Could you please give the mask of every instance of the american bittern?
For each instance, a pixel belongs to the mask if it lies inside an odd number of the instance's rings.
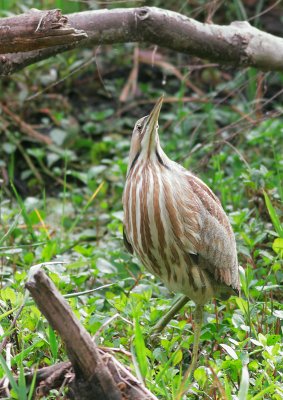
[[[238,265],[235,238],[227,216],[224,211],[219,200],[214,194],[201,180],[178,164],[167,157],[160,145],[158,133],[158,120],[163,99],[160,98],[149,115],[139,119],[135,125],[132,136],[125,190],[123,195],[124,217],[124,241],[127,248],[131,253],[135,252],[138,257],[147,269],[156,276],[160,278],[169,289],[174,292],[179,292],[185,295],[175,306],[175,312],[191,298],[196,304],[193,355],[190,370],[190,374],[195,369],[197,360],[198,348],[202,322],[204,304],[209,300],[214,297],[226,300],[232,295],[238,293],[239,285]],[[164,321],[158,326],[163,327]]]

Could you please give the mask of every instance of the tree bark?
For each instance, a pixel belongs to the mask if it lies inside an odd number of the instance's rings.
[[[2,54],[10,52],[23,52],[30,51],[42,48],[51,47],[64,44],[75,44],[87,37],[86,33],[71,26],[66,17],[62,15],[60,10],[41,11],[33,9],[29,12],[18,16],[5,18],[0,19],[0,53]]]
[[[74,315],[69,305],[63,297],[58,291],[53,283],[43,271],[39,270],[34,275],[27,283],[26,286],[32,295],[42,313],[45,315],[51,325],[59,334],[65,343],[67,352],[74,369],[76,377],[76,382],[74,386],[74,392],[76,393],[76,387],[79,387],[81,392],[83,391],[82,385],[86,383],[85,390],[85,394],[81,393],[81,397],[75,398],[88,399],[94,398],[91,394],[96,392],[95,399],[100,400],[122,400],[120,391],[116,385],[110,372],[102,360],[98,351],[89,334],[80,324]],[[90,393],[87,398],[87,392]]]
[[[88,36],[78,42],[66,42],[62,45],[50,47],[30,52],[13,54],[2,54],[0,58],[0,74],[6,75],[19,70],[28,65],[78,46],[90,46],[106,44],[137,42],[146,42],[173,50],[224,64],[240,67],[252,66],[262,70],[283,70],[283,39],[264,32],[251,26],[248,22],[234,22],[227,26],[202,23],[175,12],[153,7],[141,7],[109,10],[89,11],[72,14],[65,16],[72,27],[79,31],[83,31]],[[8,52],[13,53],[13,45]],[[19,20],[23,16],[18,16]]]
[[[58,291],[53,283],[42,270],[38,270],[30,278],[26,285],[39,308],[51,325],[58,333],[64,341],[71,364],[68,362],[62,363],[36,371],[36,380],[39,385],[38,389],[42,395],[47,394],[50,389],[61,383],[65,380],[66,370],[68,377],[68,385],[70,388],[70,397],[79,400],[120,400],[124,399],[133,400],[157,400],[157,398],[151,393],[117,360],[112,355],[97,347],[89,334],[80,324],[74,315],[68,303]],[[0,381],[0,393],[7,389],[5,385],[6,379]],[[26,380],[30,382],[34,372],[32,372]],[[67,371],[70,367],[72,363],[72,371]]]

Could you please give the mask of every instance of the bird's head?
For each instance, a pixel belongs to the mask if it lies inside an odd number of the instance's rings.
[[[158,120],[163,101],[163,97],[164,96],[160,97],[149,115],[142,118],[137,121],[134,128],[132,135],[130,152],[129,156],[129,160],[128,173],[140,156],[143,160],[147,160],[153,157],[156,157],[156,152],[158,152],[160,148],[158,132]]]

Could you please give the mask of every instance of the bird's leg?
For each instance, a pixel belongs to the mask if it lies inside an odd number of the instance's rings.
[[[154,326],[151,330],[150,333],[155,335],[159,334],[178,312],[190,299],[186,296],[183,295],[175,301],[172,306],[169,310]]]
[[[188,377],[193,373],[196,368],[198,359],[198,354],[200,337],[203,319],[203,312],[204,306],[202,305],[196,305],[195,314],[195,323],[194,336],[193,347],[192,360],[191,364],[189,368],[189,372]]]
[[[195,314],[195,322],[194,335],[193,348],[191,364],[185,373],[181,383],[179,391],[176,397],[176,400],[180,400],[184,397],[183,396],[187,389],[186,388],[187,383],[189,379],[195,370],[197,366],[198,356],[199,344],[202,325],[203,319],[203,312],[204,306],[202,305],[196,305]]]

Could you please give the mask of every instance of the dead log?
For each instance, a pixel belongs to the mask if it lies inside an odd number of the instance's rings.
[[[44,368],[36,372],[36,376],[39,392],[43,395],[53,387],[62,383],[67,378],[67,383],[70,389],[69,394],[70,398],[82,400],[120,400],[124,399],[131,400],[157,400],[157,398],[152,394],[118,361],[110,354],[103,351],[98,348],[87,331],[81,325],[75,316],[67,302],[59,292],[53,283],[41,269],[30,278],[26,285],[31,294],[41,311],[45,316],[54,330],[56,330],[64,342],[71,363],[59,363],[58,365]],[[31,381],[33,373],[31,372],[27,381]]]

